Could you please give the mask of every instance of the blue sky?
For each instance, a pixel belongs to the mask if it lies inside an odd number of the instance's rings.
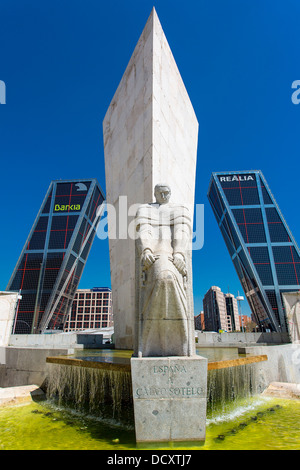
[[[261,169],[264,174],[296,240],[300,240],[299,198],[298,193],[299,182],[300,106],[292,103],[292,82],[300,79],[299,38],[300,4],[298,0],[195,0],[134,0],[38,1],[0,0],[0,79],[6,83],[6,105],[0,105],[1,213],[1,232],[0,290],[4,290],[51,180],[96,177],[105,192],[105,184],[102,121],[153,6],[155,7],[195,110],[199,123],[198,157],[195,202],[205,204],[205,240],[203,249],[193,253],[195,313],[202,309],[202,298],[211,285],[219,285],[224,292],[229,291],[236,295],[242,290],[206,196],[211,173],[215,171]],[[108,242],[96,238],[79,287],[110,286]],[[243,303],[243,313],[249,313],[249,307]]]

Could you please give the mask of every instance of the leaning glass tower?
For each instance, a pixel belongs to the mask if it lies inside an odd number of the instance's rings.
[[[25,244],[7,287],[8,291],[18,291],[21,295],[16,311],[12,334],[28,334],[41,333],[47,330],[62,330],[68,314],[92,244],[96,233],[97,226],[101,216],[101,205],[104,200],[104,195],[96,179],[65,181],[52,181]]]
[[[288,327],[281,293],[300,290],[300,251],[261,171],[257,171],[217,172],[212,174],[208,192],[208,197],[232,260],[257,323],[262,331],[268,330],[282,332],[288,331]]]

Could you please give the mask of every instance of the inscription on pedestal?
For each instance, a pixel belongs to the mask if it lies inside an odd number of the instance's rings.
[[[172,387],[168,388],[162,387],[164,388],[150,387],[148,388],[146,387],[136,389],[136,395],[138,398],[155,396],[156,397],[180,397],[199,396],[203,397],[203,388],[199,387]]]
[[[188,371],[185,365],[179,364],[167,365],[166,363],[161,365],[155,365],[150,368],[149,375],[147,379],[151,384],[152,376],[159,373],[161,377],[169,382],[169,386],[160,387],[151,385],[135,388],[135,398],[147,398],[151,397],[166,398],[172,398],[204,397],[206,396],[206,389],[202,386],[194,386],[192,377],[188,381]],[[185,373],[187,381],[185,386],[174,386],[174,381],[178,381],[178,377],[175,375],[184,375]]]
[[[206,404],[207,370],[207,360],[198,356],[193,358],[175,357],[153,358],[132,358],[131,362],[136,434],[137,441],[176,440],[203,440],[205,436]]]

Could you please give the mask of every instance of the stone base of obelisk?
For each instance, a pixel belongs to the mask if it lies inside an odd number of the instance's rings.
[[[205,441],[206,423],[207,369],[207,359],[199,356],[185,357],[171,357],[131,358],[131,369],[134,407],[136,442],[188,441]]]

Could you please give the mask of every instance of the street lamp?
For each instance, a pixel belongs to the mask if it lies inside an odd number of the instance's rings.
[[[243,322],[243,318],[241,312],[241,306],[240,302],[244,300],[244,297],[239,295],[239,291],[238,294],[237,298],[236,298],[238,302],[238,306],[239,314],[241,317],[241,322],[242,332],[244,331]]]

